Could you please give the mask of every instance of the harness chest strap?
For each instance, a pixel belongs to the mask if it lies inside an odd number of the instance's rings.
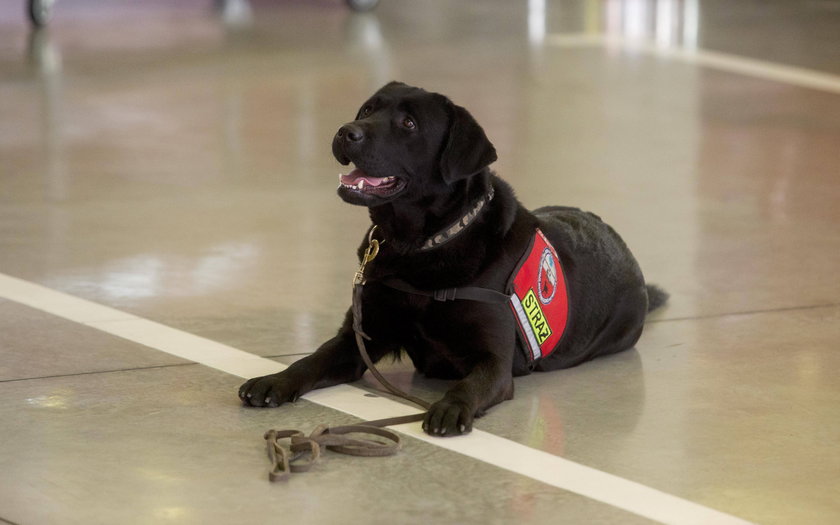
[[[483,287],[468,287],[427,290],[418,289],[404,280],[394,277],[387,277],[378,281],[383,285],[402,292],[429,297],[438,301],[469,300],[494,304],[508,303],[515,318],[522,347],[529,361],[536,361],[553,353],[559,346],[565,331],[569,314],[569,305],[567,284],[561,262],[554,248],[538,227],[532,236],[529,246],[511,273],[506,289],[511,290],[510,295]]]
[[[378,281],[382,284],[390,288],[407,293],[424,296],[431,297],[440,302],[459,300],[469,300],[488,303],[495,303],[499,304],[508,302],[511,296],[491,289],[479,287],[465,287],[440,289],[432,291],[421,290],[411,285],[404,280],[393,277],[389,277]]]

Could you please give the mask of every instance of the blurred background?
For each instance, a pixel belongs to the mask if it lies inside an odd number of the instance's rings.
[[[781,261],[776,236],[756,224],[836,221],[835,194],[821,190],[837,178],[836,95],[705,67],[660,52],[712,52],[825,73],[840,74],[840,3],[831,0],[785,1],[610,0],[453,2],[444,0],[385,0],[361,12],[341,0],[182,0],[61,0],[43,2],[51,19],[39,30],[27,20],[28,2],[5,1],[0,8],[0,187],[6,226],[16,244],[0,252],[0,266],[7,272],[149,314],[142,302],[158,293],[172,297],[171,309],[186,297],[237,294],[247,307],[280,295],[306,302],[312,285],[326,292],[342,282],[352,262],[338,266],[366,223],[364,211],[343,206],[332,193],[338,167],[328,150],[332,134],[376,88],[393,78],[444,93],[476,115],[499,151],[498,172],[512,183],[527,207],[557,203],[597,210],[625,236],[653,281],[665,283],[678,299],[670,312],[676,317],[759,308],[742,294],[749,288],[766,307],[792,307],[773,275],[799,260]],[[825,282],[798,282],[810,303],[826,301]],[[303,277],[274,288],[263,279],[274,267]],[[734,264],[743,271],[737,284],[726,278]],[[253,274],[252,288],[230,276]],[[808,228],[809,242],[820,242],[818,228]],[[749,241],[759,253],[733,250]]]

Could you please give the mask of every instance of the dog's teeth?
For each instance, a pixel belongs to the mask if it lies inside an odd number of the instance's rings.
[[[361,190],[362,189],[364,188],[365,180],[363,179],[361,180],[360,180],[357,186],[357,188]]]

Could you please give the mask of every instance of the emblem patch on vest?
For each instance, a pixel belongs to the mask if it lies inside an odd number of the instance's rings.
[[[565,279],[560,262],[555,250],[540,230],[537,228],[532,243],[512,277],[512,293],[510,303],[518,325],[530,361],[549,356],[558,346],[566,327],[569,306]]]

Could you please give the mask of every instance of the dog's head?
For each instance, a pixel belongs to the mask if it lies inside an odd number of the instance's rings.
[[[362,105],[354,121],[343,125],[334,136],[332,147],[334,156],[343,165],[354,164],[355,168],[345,175],[340,175],[339,196],[348,203],[372,207],[398,200],[415,200],[427,195],[445,192],[455,183],[479,173],[496,159],[495,149],[473,117],[463,108],[454,104],[445,96],[392,81],[378,91]]]

